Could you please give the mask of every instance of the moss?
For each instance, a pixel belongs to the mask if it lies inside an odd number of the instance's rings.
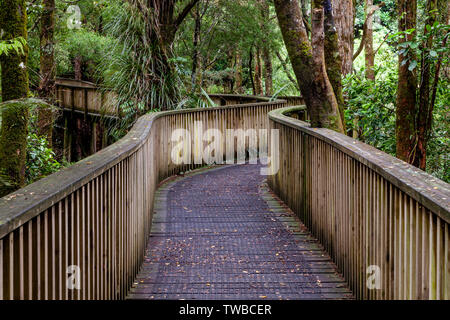
[[[0,131],[0,174],[6,178],[10,185],[0,185],[0,196],[3,196],[23,186],[25,182],[25,173],[26,151],[28,129],[29,111],[31,99],[24,99],[22,100],[13,100],[0,104],[0,109],[2,117],[2,123]]]
[[[26,99],[12,100],[0,104],[0,112],[2,120],[0,130],[0,197],[18,189],[24,186],[25,180],[25,166],[27,150],[27,141],[30,113],[31,110],[40,110],[45,109],[54,111],[54,107],[39,99],[27,98]]]
[[[338,104],[341,121],[344,127],[345,132],[345,122],[344,113],[345,103],[343,95],[342,86],[342,76],[341,72],[342,68],[342,60],[339,53],[338,42],[338,36],[332,24],[326,29],[325,36],[325,51],[324,49],[327,74],[334,91],[336,99]]]
[[[13,51],[6,55],[0,57],[1,66],[2,88],[2,100],[4,101],[28,97],[28,73],[26,68],[28,56],[28,47],[25,46],[23,54]],[[24,0],[2,0],[0,8],[0,29],[3,31],[2,40],[10,40],[19,37],[27,38],[27,33],[26,26],[27,22],[26,5]]]

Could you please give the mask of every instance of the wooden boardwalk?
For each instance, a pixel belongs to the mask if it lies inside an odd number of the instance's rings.
[[[336,267],[320,245],[291,211],[268,190],[264,177],[259,174],[260,165],[235,165],[200,171],[185,177],[179,177],[164,184],[159,188],[156,199],[152,231],[145,260],[129,294],[127,299],[352,299],[352,294],[344,280],[336,271]]]

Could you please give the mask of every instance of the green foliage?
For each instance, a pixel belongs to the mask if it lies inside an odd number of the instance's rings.
[[[442,24],[437,21],[432,25],[425,25],[427,32],[417,33],[412,41],[399,42],[400,39],[404,39],[408,35],[415,33],[417,29],[412,29],[402,32],[398,32],[389,36],[388,40],[396,47],[398,54],[403,56],[406,58],[402,61],[402,65],[409,63],[408,70],[411,71],[419,67],[422,62],[432,64],[436,63],[441,54],[444,58],[444,66],[448,60],[448,53],[450,53],[450,48],[448,45],[444,45],[444,39],[448,37],[450,30],[450,25]],[[429,42],[433,43],[431,48],[428,48],[422,44]],[[422,58],[422,61],[418,61],[417,58]]]
[[[27,150],[26,173],[27,184],[34,182],[55,172],[61,169],[64,166],[57,161],[56,161],[54,152],[50,147],[48,142],[46,138],[38,136],[36,133],[30,133],[27,138]]]
[[[431,135],[427,151],[427,171],[450,184],[450,90],[448,90],[450,83],[448,78],[445,78],[438,87],[436,103],[433,114],[433,118]]]
[[[37,99],[26,99],[24,105],[29,110],[28,132],[26,139],[25,181],[27,185],[32,183],[61,169],[63,167],[69,165],[63,161],[62,164],[55,159],[55,155],[48,142],[46,137],[38,136],[37,131],[37,122],[38,108],[43,106],[52,107]],[[5,187],[9,188],[15,185],[8,175],[5,174],[4,170],[0,170],[0,189]],[[13,107],[5,102],[0,113],[0,129],[2,122],[2,113]]]
[[[378,148],[383,151],[395,156],[396,141],[395,136],[395,117],[398,74],[398,54],[404,54],[413,51],[415,59],[410,61],[410,68],[420,74],[422,60],[416,57],[424,58],[432,66],[441,55],[443,69],[448,66],[449,46],[443,46],[443,39],[448,33],[448,25],[436,24],[432,26],[422,26],[428,30],[429,34],[424,36],[422,32],[418,32],[417,37],[404,45],[398,46],[399,37],[404,37],[406,33],[395,33],[389,37],[388,42],[381,47],[375,58],[375,67],[376,81],[372,82],[364,79],[364,56],[360,55],[354,62],[355,74],[349,75],[344,81],[344,93],[347,99],[347,108],[345,112],[346,122],[349,133],[354,129],[359,133],[359,139]],[[437,89],[436,104],[434,108],[431,134],[427,151],[427,172],[449,183],[450,177],[449,159],[450,155],[449,114],[450,98],[448,77],[442,73]],[[378,48],[388,31],[381,27],[374,35],[374,47]],[[433,46],[430,50],[424,49],[423,42],[428,40],[430,34],[434,37]],[[357,118],[358,126],[353,122]],[[406,32],[411,33],[414,29]],[[357,48],[358,43],[354,43]]]
[[[89,80],[101,81],[103,74],[96,71],[104,59],[105,53],[108,52],[107,48],[111,45],[112,40],[93,31],[82,29],[78,30],[74,29],[67,33],[66,37],[62,41],[58,42],[55,48],[57,68],[57,74],[61,75],[72,74],[74,73],[73,62],[76,57],[80,57],[82,65],[84,77]]]
[[[38,114],[39,110],[38,107],[51,109],[56,119],[59,110],[56,107],[46,104],[41,101],[36,99],[36,104],[30,104],[30,118],[27,139],[27,145],[26,168],[25,172],[27,185],[28,184],[32,183],[57,171],[68,165],[64,159],[61,163],[56,160],[54,152],[45,136],[38,136]]]
[[[356,130],[360,140],[394,156],[396,143],[395,138],[395,118],[396,80],[397,76],[396,69],[387,68],[383,71],[387,73],[383,82],[379,81],[375,82],[365,79],[363,70],[356,74],[348,75],[344,80],[344,93],[347,97],[347,107],[345,111],[345,117],[347,129],[351,131]]]
[[[162,48],[149,36],[148,32],[152,27],[152,19],[145,19],[140,11],[126,3],[121,3],[109,8],[113,13],[109,12],[104,16],[108,19],[105,28],[109,37],[113,40],[108,47],[101,66],[106,86],[113,89],[118,95],[120,106],[127,105],[136,106],[133,112],[138,115],[146,112],[153,108],[166,108],[171,109],[180,99],[180,89],[183,85],[180,80],[179,75],[175,70],[174,62],[170,60],[166,61],[171,56],[166,52],[171,48]]]
[[[25,38],[21,37],[17,37],[17,38],[10,40],[0,40],[0,55],[8,55],[10,51],[14,51],[18,54],[24,54],[24,48],[27,44],[27,42]]]

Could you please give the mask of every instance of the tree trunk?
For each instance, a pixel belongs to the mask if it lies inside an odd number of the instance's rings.
[[[352,59],[355,60],[359,55],[365,47],[365,44],[368,38],[368,23],[372,18],[373,14],[382,7],[386,5],[383,1],[377,5],[373,5],[369,7],[366,11],[366,15],[365,20],[363,27],[363,33],[359,47],[353,55]],[[373,33],[372,31],[371,38],[373,38]]]
[[[158,88],[164,87],[164,100],[159,100],[161,110],[167,110],[170,106],[171,102],[175,101],[179,95],[179,89],[174,81],[176,71],[174,65],[171,61],[172,55],[172,46],[177,30],[186,17],[198,2],[200,0],[191,0],[179,11],[178,15],[175,15],[175,8],[176,0],[148,0],[144,1],[136,0],[126,0],[130,5],[141,13],[146,23],[146,37],[150,43],[151,53],[150,59],[153,63],[149,63],[150,73],[155,76],[148,79],[149,87],[158,86],[157,81],[161,83]],[[154,106],[147,105],[147,109]]]
[[[199,63],[199,53],[198,46],[200,38],[201,26],[201,18],[199,5],[197,4],[194,10],[193,9],[193,14],[195,22],[193,38],[193,52],[192,59],[193,63],[192,65],[191,84],[193,92],[196,88],[197,78],[197,71]]]
[[[251,82],[253,95],[256,95],[256,88],[254,79],[253,64],[253,55],[254,57],[253,51],[253,47],[251,47],[249,51],[249,62],[248,66],[249,70],[249,77]]]
[[[421,65],[421,71],[419,92],[418,99],[418,109],[416,123],[416,142],[411,163],[423,170],[426,170],[427,147],[432,125],[432,121],[434,105],[434,95],[435,89],[431,90],[431,84],[432,72],[434,69],[434,87],[436,87],[439,79],[440,65],[441,57],[434,64],[427,56],[430,52],[433,46],[433,36],[429,35],[422,45],[426,49],[422,52]],[[432,0],[427,0],[427,12],[428,16],[425,25],[432,25],[438,20],[439,12],[446,12],[447,8],[446,1]],[[425,36],[429,34],[428,30],[425,26],[424,31]],[[442,20],[441,23],[446,23],[445,15]],[[444,48],[446,41],[444,40]]]
[[[5,101],[27,97],[29,88],[28,81],[27,61],[28,59],[28,46],[25,45],[23,54],[12,50],[6,55],[1,55],[2,95],[2,101]],[[26,4],[24,0],[2,0],[1,4],[0,21],[0,30],[2,30],[2,40],[11,40],[20,37],[27,39],[27,24]]]
[[[322,1],[314,0],[313,4],[312,21],[312,44],[309,42],[305,27],[303,22],[298,0],[275,0],[274,2],[280,27],[287,50],[302,94],[305,100],[311,120],[312,127],[323,127],[335,130],[344,134],[343,126],[339,112],[338,104],[326,72],[324,54],[324,13]]]
[[[262,74],[261,55],[261,51],[259,47],[256,48],[255,57],[255,71],[254,75],[255,91],[255,95],[263,95]]]
[[[339,41],[339,51],[342,62],[342,74],[346,75],[352,72],[353,59],[354,43],[354,19],[355,9],[353,3],[354,0],[332,0],[334,23],[336,28]]]
[[[396,153],[397,157],[405,161],[410,162],[413,157],[412,152],[414,149],[414,138],[415,132],[414,128],[416,105],[416,93],[417,81],[416,70],[408,70],[410,64],[408,59],[416,60],[410,51],[407,55],[399,55],[398,66],[399,70],[397,96],[396,121]],[[398,18],[399,16],[398,31],[403,31],[416,28],[417,5],[416,0],[398,0]],[[407,41],[412,41],[415,36],[415,32],[398,41],[400,44]]]
[[[73,63],[74,69],[74,76],[75,80],[82,80],[82,57],[80,56],[76,56],[74,59]]]
[[[0,108],[2,119],[0,134],[0,174],[6,178],[10,184],[9,186],[0,187],[0,197],[23,186],[25,182],[25,172],[26,152],[29,112],[28,105],[20,102],[13,102],[9,103],[4,103]],[[7,101],[16,99],[27,98],[29,89],[27,67],[28,51],[28,47],[26,45],[23,52],[10,51],[7,55],[0,56],[1,66],[2,101]],[[26,4],[24,0],[2,0],[0,3],[0,30],[2,30],[1,40],[11,40],[20,37],[27,39],[27,21]]]
[[[56,88],[55,84],[56,80],[56,69],[54,55],[54,36],[55,20],[54,16],[55,10],[55,0],[42,0],[43,10],[41,16],[40,50],[40,75],[39,96],[47,100],[50,104],[54,104],[56,93]],[[38,134],[46,137],[50,147],[52,144],[53,118],[53,112],[51,108],[40,108],[38,112]]]
[[[302,16],[303,22],[306,29],[307,34],[308,38],[310,37],[311,33],[310,14],[308,8],[311,8],[311,0],[298,0],[301,2],[301,6]]]
[[[263,50],[263,54],[262,55],[264,63],[264,68],[263,72],[265,81],[265,95],[270,97],[273,93],[273,70],[270,52],[268,48],[265,47]]]
[[[243,91],[242,68],[242,60],[241,53],[239,48],[236,49],[235,60],[235,92],[242,95]]]
[[[264,68],[263,72],[265,84],[265,95],[270,97],[273,93],[273,71],[271,54],[270,50],[270,46],[266,38],[263,38],[262,57],[264,64]],[[262,21],[262,32],[267,35],[270,31],[268,27],[269,19],[269,8],[267,0],[260,0]]]
[[[373,81],[375,80],[375,76],[373,68],[374,68],[374,61],[373,38],[373,15],[369,14],[370,9],[373,5],[373,0],[365,0],[365,11],[367,26],[367,31],[365,39],[365,69],[366,78]]]
[[[339,108],[339,112],[345,132],[345,125],[344,108],[345,104],[343,95],[342,76],[342,61],[339,49],[339,41],[336,27],[335,26],[331,0],[324,0],[325,8],[325,17],[324,24],[325,38],[324,47],[325,61],[327,74],[333,89]]]

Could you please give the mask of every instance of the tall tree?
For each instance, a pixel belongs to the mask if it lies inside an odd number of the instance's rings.
[[[262,57],[264,64],[264,68],[263,72],[265,84],[265,95],[270,96],[273,92],[273,75],[272,60],[270,46],[266,37],[263,38],[262,53]],[[262,30],[264,36],[270,33],[268,22],[269,24],[269,6],[267,0],[260,0],[261,11],[262,21]]]
[[[416,94],[417,80],[416,69],[411,66],[411,62],[416,61],[413,50],[410,50],[406,53],[399,55],[398,66],[399,73],[398,80],[397,97],[396,120],[396,153],[397,157],[410,163],[412,154],[415,131],[414,129],[416,105]],[[416,26],[417,12],[417,4],[416,0],[398,0],[397,4],[398,12],[398,28],[399,32],[404,32],[407,30],[415,30]],[[413,41],[416,31],[405,33],[405,36],[399,40],[399,46],[403,43]]]
[[[179,27],[199,0],[192,0],[177,6],[178,0],[127,0],[116,17],[115,16],[107,30],[116,40],[112,50],[117,50],[120,58],[113,60],[118,70],[109,80],[111,86],[119,95],[120,102],[125,103],[132,101],[139,102],[135,105],[144,104],[145,108],[135,108],[135,115],[139,116],[142,112],[146,112],[151,108],[158,107],[164,110],[174,106],[179,100],[181,83],[178,78],[172,58],[172,46]]]
[[[331,0],[324,0],[324,7],[325,14],[324,23],[324,29],[325,35],[324,48],[325,62],[327,74],[328,76],[338,103],[342,123],[345,131],[344,106],[344,101],[342,81],[342,60],[339,48],[339,41],[337,29],[336,29]]]
[[[309,41],[298,0],[274,0],[278,20],[285,44],[302,94],[305,100],[311,120],[312,127],[326,127],[343,133],[344,131],[338,104],[326,71],[324,52],[324,13],[323,2],[320,0],[313,0],[312,11],[312,42]]]
[[[342,74],[346,75],[352,72],[352,68],[354,45],[354,30],[355,12],[355,8],[354,4],[355,0],[332,0],[332,11],[334,20],[334,24],[336,28],[339,41],[339,51],[342,62]]]
[[[261,51],[261,50],[259,46],[257,46],[255,52],[255,65],[254,80],[255,88],[254,95],[263,95],[262,74]]]
[[[239,94],[243,94],[243,84],[242,73],[243,69],[241,52],[239,48],[236,49],[235,58],[235,85],[235,92]]]
[[[367,80],[375,80],[374,65],[374,61],[373,38],[373,15],[369,14],[371,9],[373,5],[373,0],[365,0],[365,5],[366,27],[366,34],[364,39],[365,63],[365,72]]]
[[[41,16],[40,45],[40,75],[39,96],[45,99],[52,104],[54,103],[56,95],[56,88],[55,84],[56,80],[55,49],[54,37],[55,25],[55,0],[43,0],[42,4],[43,8]],[[38,113],[38,134],[46,137],[50,145],[52,144],[53,118],[53,113],[51,108],[41,108]]]
[[[368,30],[369,26],[369,20],[370,22],[373,17],[376,11],[385,6],[385,4],[386,3],[382,2],[377,5],[373,5],[368,8],[365,14],[365,21],[363,25],[363,32],[360,44],[358,48],[354,54],[352,60],[354,61],[359,55],[363,50],[365,47],[366,41],[368,41],[368,34],[370,34],[370,31]],[[373,31],[371,36],[372,38],[373,36]]]
[[[1,174],[6,176],[11,183],[10,190],[0,190],[0,196],[24,185],[25,179],[26,143],[28,126],[29,112],[27,104],[17,100],[10,103],[4,103],[1,107],[2,122],[0,132],[0,166]],[[0,56],[1,64],[2,101],[6,101],[24,98],[28,96],[29,87],[28,82],[27,62],[28,58],[28,49],[25,45],[23,50],[13,51]],[[19,38],[27,39],[27,21],[26,4],[24,0],[2,0],[0,3],[0,20],[1,40],[8,41],[12,41]]]
[[[191,82],[191,86],[194,90],[196,88],[197,78],[197,70],[199,66],[200,61],[199,52],[199,45],[201,29],[201,19],[202,17],[200,13],[200,7],[198,3],[192,12],[194,19],[194,23],[193,44],[192,63]]]
[[[448,2],[444,0],[427,0],[426,10],[427,14],[423,35],[424,40],[421,44],[423,49],[421,53],[420,74],[420,79],[418,91],[418,95],[415,130],[416,132],[412,154],[409,162],[425,171],[426,167],[427,153],[427,148],[432,126],[433,113],[439,76],[442,60],[442,55],[437,58],[433,58],[438,54],[433,50],[434,40],[434,36],[432,32],[432,27],[436,23],[449,24],[449,14],[448,9],[450,6]],[[443,39],[442,48],[446,47],[448,34]]]

